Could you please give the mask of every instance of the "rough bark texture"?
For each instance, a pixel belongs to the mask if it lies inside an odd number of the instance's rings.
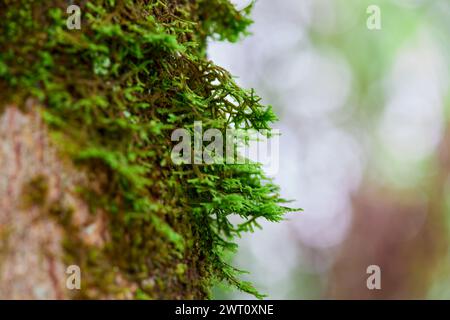
[[[50,144],[47,129],[40,116],[37,108],[29,101],[29,112],[25,113],[13,105],[7,106],[0,119],[0,171],[1,175],[0,186],[0,299],[59,299],[71,297],[73,293],[66,289],[66,272],[67,263],[64,258],[63,241],[68,229],[63,227],[59,221],[60,217],[54,216],[63,212],[58,208],[71,208],[70,226],[78,230],[80,238],[88,245],[102,247],[108,235],[105,226],[105,221],[101,214],[91,215],[87,205],[76,196],[75,188],[86,183],[86,175],[72,167],[69,161],[58,154],[54,147]]]

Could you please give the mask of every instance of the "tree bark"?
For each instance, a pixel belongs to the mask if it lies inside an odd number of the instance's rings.
[[[101,248],[108,236],[104,215],[100,214],[92,215],[86,203],[77,197],[75,188],[86,183],[86,175],[73,167],[69,160],[60,155],[50,142],[48,131],[39,114],[39,109],[31,100],[27,102],[28,112],[23,112],[13,105],[8,105],[0,118],[0,279],[0,299],[60,299],[73,297],[74,293],[66,288],[66,280],[69,275],[65,273],[68,264],[64,260],[63,240],[67,236],[67,231],[54,215],[55,208],[63,206],[72,208],[73,211],[69,222],[72,229],[76,229],[80,238],[87,245]],[[118,276],[117,283],[122,280]]]

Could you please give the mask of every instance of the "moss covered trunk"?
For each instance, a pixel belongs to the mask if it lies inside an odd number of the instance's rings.
[[[68,19],[76,19],[66,1],[0,0],[0,298],[81,298],[156,299],[209,298],[212,284],[222,281],[259,297],[259,293],[249,284],[238,279],[239,271],[227,264],[227,252],[237,249],[233,238],[258,226],[258,219],[281,220],[287,209],[278,195],[278,188],[267,179],[258,164],[231,165],[220,163],[209,165],[175,165],[171,159],[171,133],[178,127],[193,131],[194,121],[202,121],[204,128],[216,128],[223,132],[228,128],[267,130],[275,117],[270,107],[261,105],[253,91],[239,88],[228,73],[206,58],[207,39],[237,41],[250,23],[249,8],[239,11],[227,0],[201,0],[117,1],[113,0],[79,1],[80,28],[69,28]],[[81,289],[68,290],[66,268],[73,264],[81,269]],[[228,218],[239,214],[242,224],[232,224]]]

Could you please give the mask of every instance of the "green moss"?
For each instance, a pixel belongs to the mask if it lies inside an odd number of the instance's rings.
[[[47,211],[50,215],[52,217],[59,223],[68,229],[69,228],[71,223],[72,223],[72,219],[74,211],[74,209],[66,206],[60,201],[59,200],[51,203],[47,209]]]
[[[172,131],[177,128],[192,128],[194,121],[203,121],[204,128],[215,127],[224,131],[231,126],[248,129],[270,129],[270,125],[276,118],[270,106],[263,106],[252,90],[245,90],[237,86],[230,74],[207,59],[205,52],[208,37],[233,41],[244,35],[249,24],[249,8],[239,12],[228,0],[185,0],[125,1],[99,0],[82,2],[82,31],[67,30],[65,25],[67,1],[3,0],[0,5],[0,106],[12,101],[19,103],[30,97],[37,99],[44,105],[43,116],[49,126],[54,143],[73,160],[74,164],[86,170],[93,185],[83,186],[82,194],[93,212],[100,209],[108,213],[111,242],[100,252],[84,246],[69,228],[65,247],[74,264],[87,268],[87,287],[98,286],[109,292],[124,290],[112,285],[114,277],[119,273],[126,276],[128,283],[138,284],[137,298],[208,298],[213,282],[224,280],[247,292],[260,296],[249,284],[238,280],[239,271],[225,263],[224,252],[237,249],[233,239],[258,226],[257,219],[279,221],[289,209],[280,205],[285,201],[278,196],[278,187],[266,178],[258,165],[173,166],[170,157]],[[228,218],[237,214],[245,220],[241,225],[233,225]],[[53,206],[53,215],[67,217],[66,210]],[[93,297],[85,292],[83,298]]]
[[[6,258],[11,249],[10,246],[11,242],[10,237],[12,233],[12,232],[11,228],[6,225],[2,225],[0,228],[0,270],[3,266],[3,262],[6,261]]]
[[[34,206],[42,207],[46,204],[48,192],[48,181],[46,176],[42,175],[38,175],[33,177],[29,182],[25,184],[22,190],[22,199],[21,203],[25,209],[30,208]]]

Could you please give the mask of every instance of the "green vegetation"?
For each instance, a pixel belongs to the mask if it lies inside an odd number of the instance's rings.
[[[66,1],[3,0],[0,5],[0,107],[12,102],[22,106],[28,98],[36,99],[42,107],[42,114],[50,129],[54,144],[88,174],[92,185],[80,187],[80,195],[90,204],[93,215],[98,209],[108,213],[111,241],[101,250],[85,247],[68,229],[65,245],[68,262],[79,264],[88,276],[88,287],[96,286],[106,293],[120,297],[119,290],[111,285],[112,273],[118,270],[127,277],[126,282],[139,285],[134,293],[136,298],[208,298],[211,285],[217,281],[225,281],[242,290],[262,297],[251,285],[238,279],[239,271],[227,264],[224,257],[225,251],[236,250],[235,237],[258,226],[257,218],[280,222],[284,213],[292,210],[280,205],[285,201],[278,196],[278,189],[263,173],[258,164],[197,166],[174,166],[170,160],[171,132],[178,127],[192,129],[194,121],[203,121],[204,127],[220,128],[224,131],[231,126],[238,128],[267,129],[276,118],[270,107],[263,106],[255,94],[237,86],[228,72],[208,61],[205,53],[207,38],[237,41],[251,22],[248,16],[250,8],[238,12],[228,0],[189,0],[122,1],[108,0],[80,1],[82,12],[82,30],[66,29]],[[59,205],[51,207],[53,215],[71,210]],[[239,215],[244,221],[237,226],[229,221],[232,215]],[[81,298],[96,298],[91,291],[82,289]]]

